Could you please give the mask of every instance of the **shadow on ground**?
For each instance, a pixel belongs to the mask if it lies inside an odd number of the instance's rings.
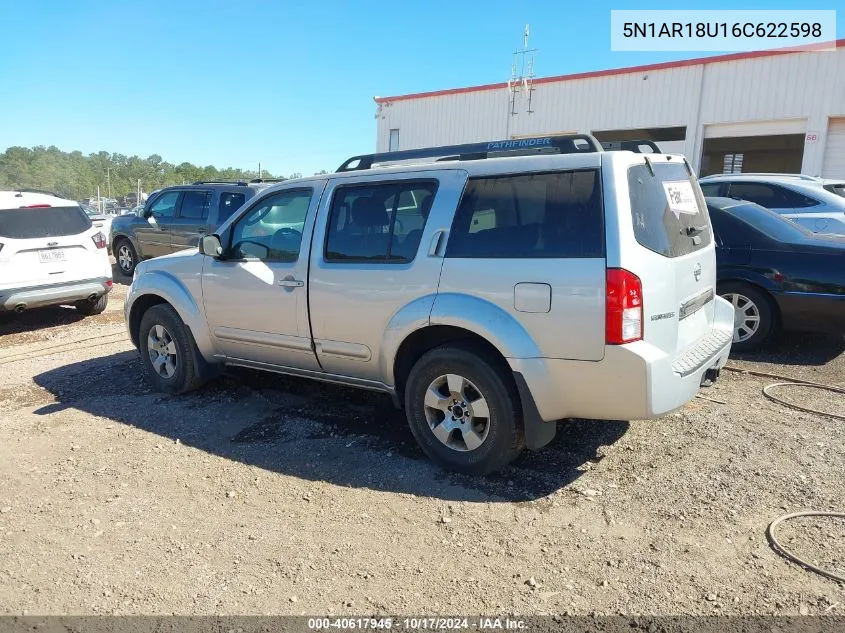
[[[124,274],[116,263],[113,263],[111,267],[112,267],[112,273],[113,283],[116,285],[122,285],[127,286],[131,285],[132,281],[132,277]]]
[[[751,353],[744,353],[732,352],[731,358],[738,360],[765,363],[806,366],[822,366],[841,355],[845,350],[845,337],[840,336],[806,333],[786,332],[776,336],[759,350]]]
[[[478,478],[446,473],[432,464],[418,449],[402,412],[395,409],[388,396],[313,381],[236,368],[197,392],[183,396],[169,396],[154,392],[141,378],[141,364],[136,352],[127,352],[67,365],[35,376],[36,383],[53,394],[56,401],[35,411],[41,416],[72,408],[148,431],[192,447],[242,463],[305,479],[341,485],[463,501],[528,501],[542,498],[577,480],[586,464],[602,459],[600,447],[614,444],[629,428],[628,422],[571,421],[559,423],[556,440],[539,453],[525,452],[511,467],[490,477]],[[110,385],[106,393],[92,394],[89,384]]]
[[[12,312],[0,312],[0,336],[30,332],[50,327],[74,324],[86,318],[83,313],[71,306],[49,306],[30,310],[19,314]]]

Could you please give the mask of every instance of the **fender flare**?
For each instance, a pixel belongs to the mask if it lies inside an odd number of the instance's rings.
[[[209,329],[204,314],[186,287],[174,276],[164,271],[158,270],[144,272],[133,284],[130,297],[127,297],[128,308],[126,313],[127,323],[131,323],[131,317],[134,313],[135,306],[139,298],[150,295],[157,296],[171,305],[189,329],[193,337],[199,352],[206,361],[210,363],[214,353],[214,347]]]

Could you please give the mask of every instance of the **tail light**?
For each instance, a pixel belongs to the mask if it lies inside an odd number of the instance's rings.
[[[26,205],[20,208],[51,208],[51,204],[35,204],[31,205]]]
[[[105,284],[107,288],[112,288],[113,284],[113,280],[109,279],[108,279]]]
[[[98,231],[92,238],[92,239],[97,249],[102,249],[106,247],[106,239],[102,232]]]
[[[641,280],[635,274],[623,269],[614,268],[606,270],[606,344],[623,344],[643,339],[643,319],[642,286]]]

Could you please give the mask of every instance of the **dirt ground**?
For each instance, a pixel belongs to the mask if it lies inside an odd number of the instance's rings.
[[[806,509],[845,511],[845,423],[788,409],[765,399],[760,390],[773,380],[728,372],[704,395],[727,404],[697,399],[678,412],[656,421],[561,422],[556,440],[540,453],[526,453],[506,472],[482,479],[444,473],[425,459],[414,443],[403,416],[385,396],[258,372],[234,371],[190,396],[170,397],[151,391],[141,377],[140,362],[125,333],[121,308],[128,280],[119,276],[106,313],[83,319],[72,309],[60,308],[0,317],[0,614],[549,614],[845,614],[845,587],[790,564],[771,550],[764,535],[767,524],[781,514]],[[752,358],[733,360],[732,364],[845,387],[845,339],[792,335]],[[808,518],[782,527],[787,545],[808,558],[845,574],[845,524]],[[829,411],[845,412],[843,397],[791,387],[781,394]]]

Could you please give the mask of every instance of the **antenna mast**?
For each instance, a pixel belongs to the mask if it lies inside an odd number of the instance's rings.
[[[527,112],[530,116],[534,111],[532,107],[534,87],[534,66],[536,49],[528,47],[529,33],[529,25],[526,23],[523,35],[523,46],[521,50],[514,51],[511,76],[508,82],[508,88],[510,95],[510,115],[515,117],[518,113],[516,107],[517,99],[523,96],[527,96]]]

